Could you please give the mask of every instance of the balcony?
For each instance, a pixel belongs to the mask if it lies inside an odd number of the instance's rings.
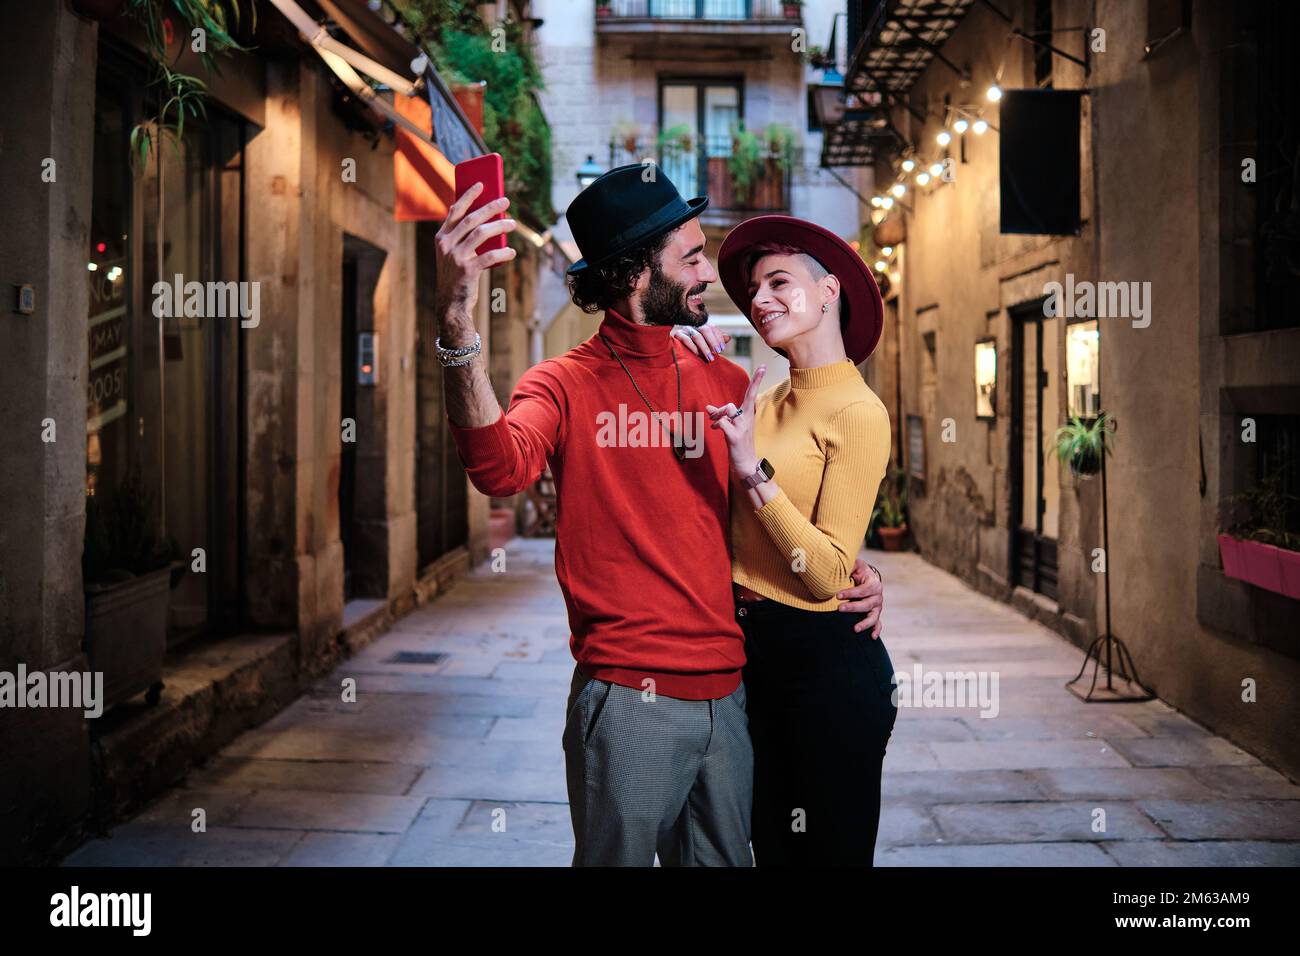
[[[711,202],[700,218],[703,225],[727,228],[759,213],[789,213],[790,172],[794,164],[793,156],[782,157],[773,150],[765,149],[743,167],[733,159],[733,137],[715,136],[698,143],[660,145],[653,141],[615,141],[610,144],[610,168],[653,158],[685,198],[706,194]],[[742,167],[744,174],[736,176]]]
[[[800,5],[779,0],[611,0],[610,4],[596,7],[596,31],[600,40],[632,40],[639,45],[663,43],[665,49],[714,44],[758,43],[789,42],[791,29],[802,25]]]

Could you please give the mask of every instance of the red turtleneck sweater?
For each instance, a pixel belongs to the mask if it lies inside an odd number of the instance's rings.
[[[676,345],[667,327],[642,327],[608,310],[597,335],[559,357],[537,364],[522,375],[507,411],[491,425],[475,428],[450,427],[473,485],[486,494],[505,498],[533,484],[549,460],[558,495],[556,574],[568,608],[572,653],[583,671],[599,679],[642,689],[653,679],[655,692],[687,700],[725,697],[738,687],[744,662],[742,634],[734,618],[729,541],[728,456],[722,431],[709,428],[705,405],[740,401],[749,380],[743,369],[721,357],[705,364]],[[601,337],[608,340],[657,412],[677,411],[676,351],[681,375],[681,408],[692,419],[682,429],[688,448],[686,460],[678,461],[662,432],[651,427],[649,410]]]

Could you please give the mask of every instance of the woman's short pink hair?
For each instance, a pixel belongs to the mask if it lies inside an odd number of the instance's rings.
[[[790,244],[777,242],[767,242],[758,244],[749,251],[746,260],[746,274],[752,278],[753,269],[762,258],[771,255],[791,256],[800,258],[808,268],[815,281],[831,273],[821,262],[804,250]]]

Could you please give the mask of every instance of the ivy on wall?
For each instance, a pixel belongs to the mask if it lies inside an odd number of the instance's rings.
[[[507,194],[541,224],[550,224],[558,218],[551,204],[551,133],[535,94],[544,87],[541,74],[521,24],[512,18],[488,27],[477,14],[474,5],[456,0],[395,0],[421,37],[431,42],[435,66],[443,76],[458,82],[484,82],[484,139],[490,149],[503,156]]]

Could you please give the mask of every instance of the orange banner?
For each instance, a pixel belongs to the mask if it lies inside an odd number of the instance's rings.
[[[394,180],[395,196],[394,217],[396,221],[444,220],[454,198],[454,166],[436,147],[419,139],[400,126],[395,126]],[[398,113],[426,132],[431,132],[431,110],[427,101],[420,96],[410,97],[394,92],[394,105]]]

